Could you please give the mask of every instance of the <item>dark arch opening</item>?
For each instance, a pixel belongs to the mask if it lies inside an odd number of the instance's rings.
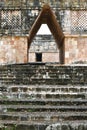
[[[39,52],[34,54],[37,56],[35,56],[36,58],[36,62],[42,62],[42,53]]]

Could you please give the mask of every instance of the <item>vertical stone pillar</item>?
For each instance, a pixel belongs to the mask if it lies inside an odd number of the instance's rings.
[[[65,46],[64,41],[63,39],[63,43],[59,50],[59,58],[60,64],[64,64],[65,62]]]

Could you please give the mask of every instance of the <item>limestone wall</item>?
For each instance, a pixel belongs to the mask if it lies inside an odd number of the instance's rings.
[[[17,37],[8,36],[4,37],[0,37],[0,64],[11,63],[19,63],[24,62],[22,63],[27,62],[27,38],[25,37]]]
[[[43,52],[42,55],[42,62],[59,62],[59,53],[57,52]],[[34,52],[30,52],[32,53],[29,53],[29,60],[27,61],[32,62],[36,62],[36,56]]]
[[[35,50],[33,52],[32,48],[35,49],[34,44],[33,43],[33,47],[31,43],[31,48],[29,51],[28,48],[27,37],[14,36],[3,36],[5,37],[0,37],[0,64],[15,63],[21,63],[32,62],[36,62],[36,57],[35,52],[38,52]],[[74,35],[65,35],[65,64],[69,64],[78,62],[83,61],[87,61],[87,35],[82,36]],[[42,52],[42,62],[59,62],[59,50],[55,48],[56,42],[54,45],[52,40],[51,44],[42,44],[40,52]],[[46,47],[46,51],[45,49]],[[37,47],[37,44],[36,45]],[[41,51],[42,50],[44,51]]]
[[[76,35],[71,35],[73,36],[69,35],[66,35],[65,38],[65,63],[70,63],[68,64],[82,61],[84,61],[82,62],[87,61],[87,35],[80,36]]]
[[[29,54],[29,60],[27,61],[31,62],[35,62],[36,61],[36,57],[35,53],[42,53],[42,62],[59,62],[59,51],[56,43],[53,36],[51,35],[36,35],[36,36],[32,43],[31,42],[31,47],[30,45],[28,56]]]

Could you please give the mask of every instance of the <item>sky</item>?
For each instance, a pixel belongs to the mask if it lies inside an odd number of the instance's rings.
[[[37,36],[38,34],[42,35],[47,34],[45,35],[50,35],[51,33],[47,25],[48,24],[42,24],[39,30],[38,29]]]

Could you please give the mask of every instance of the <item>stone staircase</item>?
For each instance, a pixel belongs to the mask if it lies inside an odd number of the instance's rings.
[[[37,63],[39,64],[22,64],[8,65],[4,65],[0,66],[0,123],[1,127],[5,126],[7,128],[11,129],[11,127],[15,126],[14,130],[68,130],[87,130],[87,78],[86,80],[87,74],[87,66],[62,66],[55,64],[44,64]]]

